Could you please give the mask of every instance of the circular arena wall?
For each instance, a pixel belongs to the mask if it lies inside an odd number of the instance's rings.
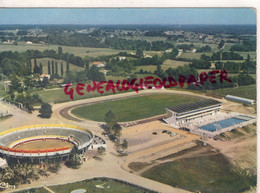
[[[39,125],[25,126],[8,130],[0,133],[0,153],[5,156],[21,158],[22,157],[38,158],[47,156],[49,157],[57,155],[66,155],[71,152],[71,148],[68,146],[54,148],[24,149],[17,149],[16,147],[22,144],[33,142],[38,141],[36,142],[42,143],[40,142],[46,143],[50,140],[57,140],[70,143],[77,146],[78,150],[85,152],[92,143],[93,139],[93,134],[89,130],[75,126],[70,125],[50,124],[42,124],[44,125]]]

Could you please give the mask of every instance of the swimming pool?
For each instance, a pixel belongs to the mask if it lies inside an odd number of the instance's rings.
[[[217,130],[218,130],[229,127],[233,125],[236,125],[246,121],[248,121],[248,117],[247,119],[243,119],[239,117],[240,118],[236,117],[233,117],[226,119],[212,123],[202,126],[199,128],[207,131],[213,132]],[[252,119],[251,116],[250,118]]]

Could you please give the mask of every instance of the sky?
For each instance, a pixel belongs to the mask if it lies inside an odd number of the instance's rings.
[[[256,15],[254,9],[244,8],[148,8],[144,9],[138,8],[124,8],[102,9],[67,9],[62,9],[38,8],[36,9],[7,8],[5,9],[0,9],[0,24],[98,24],[96,25],[103,24],[256,24]]]

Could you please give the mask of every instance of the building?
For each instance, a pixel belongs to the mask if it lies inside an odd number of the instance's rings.
[[[120,56],[119,59],[121,61],[126,59],[126,57],[122,56]]]
[[[34,43],[30,41],[27,41],[26,44],[28,45],[32,45]]]
[[[101,62],[93,62],[92,65],[96,65],[94,66],[101,67],[99,68],[106,66]]]
[[[220,111],[221,106],[221,102],[211,99],[203,99],[196,102],[188,103],[175,106],[168,108],[166,108],[166,112],[168,116],[168,118],[163,119],[169,124],[183,124],[195,119],[204,117],[210,115],[214,115]]]
[[[225,98],[229,100],[245,104],[252,104],[250,105],[254,104],[255,101],[250,99],[239,97],[231,95],[226,95],[226,97]]]
[[[46,76],[49,81],[51,76],[48,74],[42,74],[40,77],[40,81],[44,81],[43,80]]]

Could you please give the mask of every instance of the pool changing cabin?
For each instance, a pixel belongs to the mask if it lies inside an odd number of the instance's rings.
[[[163,119],[169,124],[173,124],[175,125],[184,124],[188,122],[197,118],[200,118],[211,115],[214,115],[220,111],[221,105],[222,103],[216,100],[210,99],[203,99],[196,102],[188,103],[171,107],[170,108],[166,108],[166,112],[169,118]]]

